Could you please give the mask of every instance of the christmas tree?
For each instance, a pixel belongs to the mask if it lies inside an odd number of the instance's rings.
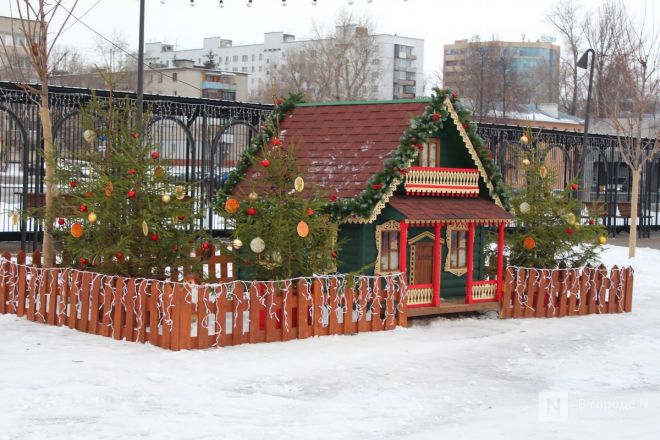
[[[337,247],[337,225],[324,210],[328,200],[319,191],[305,184],[304,176],[299,170],[295,160],[295,147],[290,145],[285,149],[281,144],[276,118],[272,118],[275,135],[271,137],[259,136],[256,142],[262,143],[258,154],[252,155],[251,164],[253,170],[257,170],[256,176],[248,182],[244,182],[231,194],[220,195],[215,210],[232,219],[235,225],[232,237],[232,246],[237,259],[255,279],[278,280],[333,271],[336,265]]]
[[[598,225],[594,218],[581,219],[581,204],[577,197],[579,188],[576,182],[571,182],[564,188],[555,188],[557,180],[545,161],[550,148],[542,142],[537,142],[529,129],[521,139],[524,153],[521,158],[521,165],[524,169],[525,183],[520,191],[511,199],[516,216],[515,228],[509,233],[506,241],[509,249],[509,264],[516,266],[542,268],[575,267],[596,262],[601,247],[606,241],[605,231],[602,225]]]
[[[146,115],[137,121],[132,101],[111,99],[105,102],[94,98],[83,112],[83,138],[89,147],[76,162],[57,159],[55,177],[59,193],[56,202],[56,246],[64,258],[63,264],[109,274],[146,277],[163,277],[165,267],[192,266],[194,262],[190,257],[190,249],[204,241],[194,226],[199,217],[190,194],[193,187],[184,182],[175,181],[167,162],[162,159],[156,145],[146,140],[142,133],[150,115]],[[204,242],[203,248],[210,248],[208,242]]]

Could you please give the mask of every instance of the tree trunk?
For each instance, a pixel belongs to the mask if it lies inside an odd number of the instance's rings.
[[[632,170],[631,210],[630,217],[629,251],[629,258],[634,258],[636,253],[637,231],[638,209],[639,187],[641,172],[641,167]]]
[[[44,145],[45,177],[45,200],[44,233],[42,251],[44,267],[52,267],[54,263],[55,251],[54,242],[52,232],[53,232],[54,216],[53,207],[55,195],[54,176],[54,165],[55,155],[53,143],[52,125],[49,108],[48,93],[48,86],[42,84],[40,100],[41,99],[39,112],[42,126]]]

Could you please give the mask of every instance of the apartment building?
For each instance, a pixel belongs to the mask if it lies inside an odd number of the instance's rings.
[[[261,83],[267,80],[269,69],[275,69],[282,64],[287,52],[309,44],[309,40],[296,40],[294,35],[281,32],[269,32],[264,34],[263,43],[242,45],[233,45],[232,40],[215,37],[204,38],[202,48],[177,50],[172,44],[157,42],[145,44],[145,62],[163,68],[171,67],[179,59],[187,59],[201,65],[209,61],[209,54],[213,54],[217,67],[225,71],[248,74],[248,93],[255,92]],[[379,51],[379,62],[382,73],[374,84],[370,84],[372,94],[379,99],[392,99],[411,98],[422,95],[423,80],[424,40],[385,34],[373,35]]]
[[[20,81],[31,82],[36,81],[37,78],[31,65],[25,47],[26,40],[21,25],[21,20],[10,17],[0,16],[0,38],[3,42],[0,45],[0,80]],[[37,21],[25,20],[32,26],[36,26]]]

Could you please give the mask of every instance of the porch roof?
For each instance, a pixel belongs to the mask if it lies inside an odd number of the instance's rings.
[[[510,222],[514,216],[490,200],[482,198],[434,197],[412,197],[397,195],[390,199],[390,205],[406,217],[406,222],[415,225],[428,225],[437,223],[450,224],[462,224],[472,222],[482,224],[496,224],[504,222]]]

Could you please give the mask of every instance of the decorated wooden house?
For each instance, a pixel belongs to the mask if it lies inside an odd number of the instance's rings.
[[[306,182],[323,188],[329,195],[329,212],[341,222],[338,237],[342,245],[339,257],[339,272],[349,272],[369,267],[374,274],[405,271],[408,288],[409,315],[415,315],[484,309],[483,303],[496,304],[500,299],[503,261],[504,226],[514,218],[507,210],[508,201],[490,152],[475,132],[476,126],[468,120],[468,112],[450,91],[436,89],[430,99],[369,102],[349,102],[288,105],[279,112],[279,137],[284,144],[295,142],[297,163],[305,172]],[[496,234],[498,247],[496,276],[486,276],[484,248],[487,228]]]

